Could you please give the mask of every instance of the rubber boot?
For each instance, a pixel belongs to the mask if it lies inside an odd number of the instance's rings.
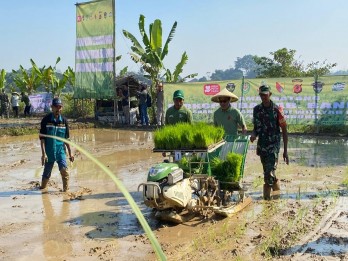
[[[69,175],[67,171],[66,170],[62,170],[61,172],[63,187],[63,192],[65,192],[69,190],[68,182],[69,180]]]
[[[270,200],[271,198],[271,194],[272,186],[268,185],[269,184],[264,184],[263,187],[263,196],[264,200]]]
[[[272,186],[273,191],[272,195],[272,199],[279,199],[280,197],[280,183],[279,179],[276,179],[273,185]]]
[[[273,191],[279,191],[280,189],[280,180],[278,179],[277,178],[272,187]]]
[[[49,179],[45,178],[42,178],[42,182],[40,188],[41,189],[45,189],[47,186]]]

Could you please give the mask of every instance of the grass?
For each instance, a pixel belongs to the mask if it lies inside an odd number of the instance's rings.
[[[342,184],[347,187],[348,187],[348,167],[346,167],[346,170],[344,174]]]
[[[38,130],[37,128],[21,127],[13,127],[9,128],[4,128],[0,129],[0,136],[20,136],[25,135],[38,134]]]

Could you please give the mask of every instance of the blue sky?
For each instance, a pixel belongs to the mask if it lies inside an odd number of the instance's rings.
[[[176,33],[169,47],[169,56],[163,61],[171,71],[179,61],[183,51],[187,52],[189,59],[183,74],[198,73],[200,78],[219,69],[223,70],[233,67],[237,58],[249,54],[269,57],[269,53],[284,47],[296,50],[296,58],[307,64],[312,61],[325,61],[339,64],[334,70],[348,70],[348,35],[347,31],[348,21],[348,0],[282,0],[247,0],[243,1],[227,0],[116,0],[116,52],[123,57],[117,68],[122,68],[128,64],[130,71],[138,71],[140,67],[129,59],[131,42],[123,37],[122,29],[126,29],[140,39],[138,31],[138,21],[140,13],[146,16],[145,23],[146,27],[156,19],[161,19],[165,38],[174,22],[178,22]],[[18,69],[20,64],[25,68],[30,68],[30,57],[40,66],[54,65],[56,58],[61,57],[58,68],[64,70],[69,66],[74,67],[74,59],[76,30],[75,23],[75,0],[18,0],[16,1],[1,1],[0,18],[0,69],[10,70]]]

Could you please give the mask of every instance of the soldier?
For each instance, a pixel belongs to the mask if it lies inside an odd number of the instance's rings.
[[[21,102],[24,102],[25,103],[24,116],[24,117],[29,116],[30,116],[31,104],[30,100],[28,95],[27,95],[23,92],[21,92]]]
[[[281,139],[280,128],[282,132],[284,147],[283,158],[287,165],[289,161],[287,150],[288,138],[286,120],[282,108],[275,104],[270,98],[272,94],[269,86],[263,85],[259,88],[259,93],[262,103],[254,107],[253,112],[253,122],[254,128],[250,140],[252,143],[258,136],[257,149],[257,155],[260,156],[261,162],[263,166],[264,176],[264,182],[263,193],[264,199],[269,200],[270,198],[271,190],[276,191],[280,191],[280,183],[275,174],[275,171],[277,167],[278,160],[278,156],[280,149],[280,141]]]
[[[9,118],[9,100],[8,96],[5,92],[5,90],[3,87],[0,98],[1,104],[1,109],[0,114],[1,118]]]

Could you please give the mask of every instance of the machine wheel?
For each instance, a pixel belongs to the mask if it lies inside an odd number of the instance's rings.
[[[267,185],[269,184],[264,184],[263,187],[263,196],[264,200],[270,200],[271,198],[271,194],[272,186]]]

